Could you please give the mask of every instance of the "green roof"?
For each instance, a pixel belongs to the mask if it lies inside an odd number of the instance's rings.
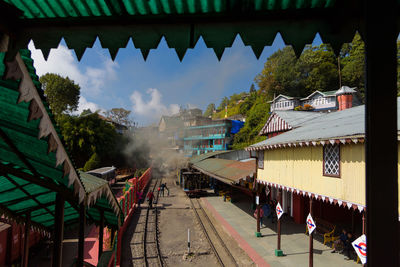
[[[336,0],[315,0],[311,1],[297,0],[292,1],[288,0],[266,0],[246,1],[249,3],[242,3],[245,1],[235,0],[230,1],[222,0],[180,0],[176,1],[166,0],[127,0],[115,1],[97,0],[87,1],[65,0],[61,1],[55,0],[42,1],[22,0],[6,0],[5,2],[12,4],[24,12],[23,17],[31,19],[36,18],[57,18],[80,17],[120,16],[159,15],[194,14],[222,13],[237,9],[251,11],[284,10],[288,9],[319,8],[324,8],[331,7],[335,4]]]
[[[223,151],[218,151],[210,152],[203,154],[194,156],[190,158],[189,163],[194,164],[198,162],[202,161],[209,158],[215,157],[217,155],[227,153],[232,151],[226,150]]]
[[[248,176],[252,176],[256,171],[256,165],[255,160],[251,160],[243,162],[239,161],[219,158],[208,158],[192,164],[191,166],[196,169],[205,174],[215,178],[225,183],[235,183],[244,178]]]
[[[26,214],[30,213],[33,227],[49,231],[54,227],[56,193],[62,194],[66,200],[65,204],[64,221],[66,226],[74,224],[79,220],[78,206],[85,198],[89,196],[99,187],[104,187],[102,182],[86,179],[84,184],[78,173],[64,146],[62,137],[53,119],[53,115],[46,102],[31,59],[29,50],[21,50],[15,61],[6,67],[4,60],[5,54],[0,52],[0,77],[13,78],[6,80],[0,78],[0,212],[12,219],[23,222]],[[102,194],[97,194],[91,203],[98,201],[94,207],[104,206],[104,209],[110,209],[119,216],[118,211],[119,206],[113,204],[111,197],[103,201]],[[89,221],[98,221],[96,215],[89,209],[87,214]],[[111,226],[118,227],[118,219],[110,218],[106,223]]]
[[[80,172],[80,176],[86,192],[87,196],[88,208],[87,212],[91,218],[98,222],[100,219],[100,212],[104,212],[105,225],[107,225],[115,228],[122,224],[123,220],[123,215],[120,207],[117,200],[114,195],[109,185],[108,181],[105,180],[84,172]]]
[[[235,0],[107,0],[49,0],[45,1],[27,0],[0,0],[0,6],[5,10],[13,29],[18,29],[18,39],[14,45],[18,48],[25,48],[32,39],[36,48],[41,49],[46,59],[51,48],[56,48],[63,37],[70,49],[74,49],[79,60],[86,49],[92,47],[98,37],[103,48],[107,48],[113,60],[119,49],[127,46],[128,42],[132,40],[136,48],[140,49],[145,59],[151,49],[156,49],[163,36],[169,47],[174,49],[181,61],[188,49],[193,48],[201,36],[208,48],[212,48],[219,59],[227,47],[230,47],[238,34],[245,45],[251,47],[256,57],[260,56],[265,46],[272,45],[278,31],[287,45],[292,45],[297,55],[301,53],[305,45],[313,42],[315,35],[319,33],[324,43],[330,43],[335,51],[339,52],[343,43],[351,42],[356,31],[363,31],[360,22],[363,18],[363,1],[353,0],[255,0],[251,1]]]

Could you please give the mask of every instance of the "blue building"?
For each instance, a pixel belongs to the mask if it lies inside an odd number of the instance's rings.
[[[234,120],[225,119],[221,120],[210,120],[202,125],[192,126],[184,128],[184,152],[186,156],[198,155],[210,152],[218,151],[229,150],[229,147],[232,143],[234,134],[235,134],[244,126],[244,122]]]

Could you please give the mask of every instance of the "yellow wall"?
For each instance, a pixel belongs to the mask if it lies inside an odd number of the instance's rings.
[[[363,144],[348,144],[340,146],[340,150],[341,164],[340,168],[341,174],[340,178],[323,176],[323,146],[290,147],[264,151],[264,169],[258,169],[258,179],[291,187],[355,203],[365,205],[365,153]]]

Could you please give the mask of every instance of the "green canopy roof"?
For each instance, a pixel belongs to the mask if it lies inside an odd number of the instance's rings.
[[[22,222],[27,213],[30,213],[33,227],[49,231],[54,227],[56,193],[62,194],[65,199],[64,223],[68,226],[76,223],[79,218],[79,204],[86,200],[90,205],[87,214],[89,221],[100,221],[92,210],[101,208],[105,211],[106,225],[116,228],[120,225],[120,209],[108,186],[104,186],[103,182],[88,178],[82,179],[75,170],[75,166],[64,147],[62,138],[54,122],[52,114],[44,98],[38,78],[35,72],[29,50],[21,50],[21,56],[17,55],[16,60],[12,62],[4,63],[5,53],[0,53],[0,76],[5,78],[0,80],[0,212],[13,219]]]
[[[363,15],[362,17],[363,1],[355,0],[255,0],[251,1],[239,0],[93,0],[49,0],[45,1],[25,0],[0,0],[0,7],[3,6],[4,17],[8,18],[8,35],[18,32],[18,38],[12,40],[18,48],[25,48],[30,40],[33,40],[36,48],[41,49],[46,59],[51,48],[56,48],[63,37],[69,48],[74,49],[79,61],[86,48],[91,48],[98,37],[103,47],[108,49],[113,60],[119,49],[126,47],[131,38],[136,48],[140,49],[146,60],[150,50],[156,48],[164,36],[169,47],[174,49],[181,61],[187,50],[194,47],[201,36],[206,45],[214,50],[219,59],[226,48],[231,46],[238,33],[246,46],[250,46],[256,57],[260,56],[265,46],[271,45],[277,33],[280,32],[286,44],[292,45],[297,55],[301,53],[305,45],[312,43],[317,32],[325,43],[330,43],[337,54],[343,43],[351,42],[357,29],[362,32]]]
[[[86,192],[87,196],[87,201],[88,207],[87,212],[89,216],[95,220],[95,222],[100,221],[100,215],[102,211],[104,215],[105,225],[116,228],[114,227],[121,225],[123,221],[123,215],[120,207],[117,200],[110,187],[107,181],[84,172],[80,172],[80,176]]]

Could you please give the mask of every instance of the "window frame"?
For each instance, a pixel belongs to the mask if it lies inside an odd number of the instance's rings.
[[[322,156],[323,160],[323,173],[322,171],[323,176],[337,178],[341,178],[341,145],[337,143],[333,144],[333,145],[329,143],[323,146]],[[339,150],[339,156],[338,160],[339,166],[339,170],[338,174],[327,174],[325,168],[325,148],[328,146],[337,146]]]

